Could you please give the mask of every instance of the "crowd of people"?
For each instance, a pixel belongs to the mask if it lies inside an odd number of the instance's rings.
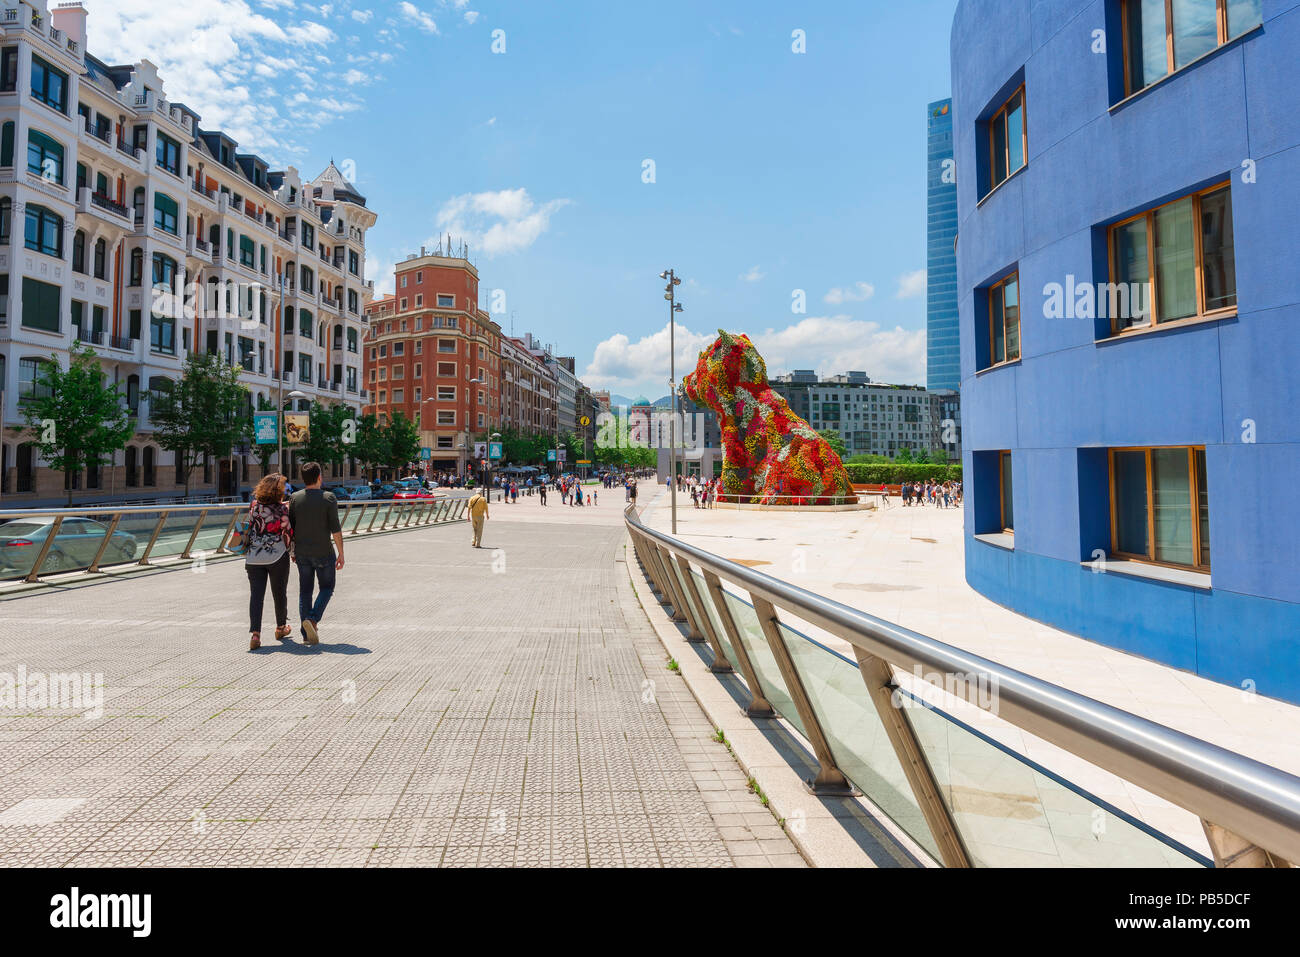
[[[932,505],[938,508],[954,508],[960,506],[962,499],[962,483],[951,481],[941,483],[933,481],[927,481],[922,483],[905,483],[902,487],[902,497],[904,506],[923,506]]]
[[[684,476],[679,474],[676,478],[677,491],[684,494],[689,494],[695,508],[712,508],[716,502],[720,491],[720,481],[716,478],[705,479],[700,476],[694,475]],[[672,479],[665,479],[664,485],[671,489]]]

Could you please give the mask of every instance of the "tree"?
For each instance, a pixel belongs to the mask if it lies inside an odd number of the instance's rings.
[[[353,453],[355,443],[348,443],[344,440],[348,432],[354,430],[347,424],[354,419],[354,411],[345,405],[329,406],[313,403],[309,411],[310,421],[307,441],[297,447],[303,461],[314,461],[322,465],[329,464],[341,466],[348,455]]]
[[[179,382],[151,393],[149,417],[154,427],[156,440],[161,447],[174,453],[184,476],[186,498],[190,491],[190,474],[206,457],[219,458],[229,456],[234,446],[247,437],[250,423],[248,389],[239,382],[242,367],[228,365],[217,354],[195,351],[188,356]]]
[[[364,414],[358,422],[356,438],[353,448],[353,454],[373,481],[375,470],[381,466],[386,465],[390,457],[390,437],[386,427],[380,425],[375,414]]]
[[[382,463],[396,472],[417,459],[421,449],[419,428],[401,412],[393,412],[391,420],[385,428],[387,443],[387,458]]]
[[[817,433],[828,442],[831,448],[842,461],[847,457],[848,453],[847,447],[840,435],[837,431],[829,429],[822,429]]]
[[[898,464],[913,464],[914,461],[911,449],[905,446],[900,450],[899,450],[895,458],[895,462]]]
[[[98,357],[90,347],[71,350],[69,367],[65,372],[54,359],[40,365],[33,395],[23,406],[28,429],[36,436],[35,447],[51,467],[63,473],[68,506],[72,504],[73,476],[89,465],[98,464],[104,456],[123,448],[135,432],[136,421],[127,414],[117,385],[107,385]]]

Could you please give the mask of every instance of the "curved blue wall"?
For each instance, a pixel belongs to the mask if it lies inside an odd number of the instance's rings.
[[[959,216],[958,275],[965,472],[967,476],[966,573],[970,585],[1004,606],[1090,639],[1274,697],[1300,702],[1300,41],[1300,0],[1263,0],[1263,26],[1138,95],[1123,100],[1119,0],[962,0],[955,17],[951,42]],[[1049,283],[1106,282],[1104,227],[1119,218],[1231,178],[1239,314],[1232,318],[1105,342],[1091,320],[1045,318],[1043,290]],[[1109,545],[1109,510],[1098,516],[1098,496],[1108,502],[1107,447],[1205,445],[1213,570],[1206,589],[1088,568],[1097,544]],[[978,124],[1023,81],[1027,90],[1028,166],[980,202]],[[977,372],[977,293],[1014,267],[1020,270],[1022,361]],[[1011,551],[975,537],[987,527],[988,469],[975,468],[979,453],[1011,449],[1016,529]],[[1105,31],[1106,53],[1095,52],[1098,30]],[[1254,421],[1253,443],[1243,423]]]

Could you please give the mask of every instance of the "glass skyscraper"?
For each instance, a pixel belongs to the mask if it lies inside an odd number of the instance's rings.
[[[946,99],[928,105],[927,191],[928,209],[927,244],[928,297],[927,306],[927,387],[929,391],[958,391],[960,384],[960,359],[955,242],[957,231],[957,192],[953,147],[952,100]]]

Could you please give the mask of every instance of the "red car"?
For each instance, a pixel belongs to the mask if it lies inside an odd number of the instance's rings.
[[[422,500],[433,499],[437,497],[432,492],[421,489],[403,489],[395,492],[392,497],[395,500]]]

